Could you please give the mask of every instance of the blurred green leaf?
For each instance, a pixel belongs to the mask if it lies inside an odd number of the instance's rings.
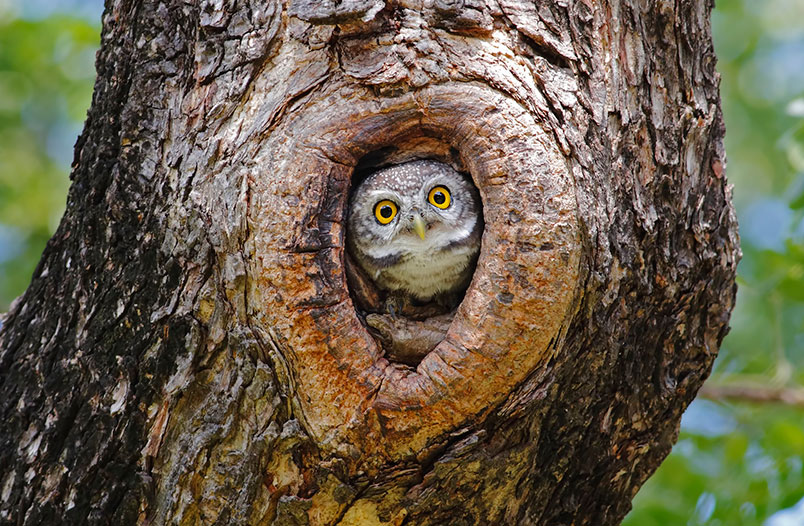
[[[742,461],[746,454],[749,444],[747,437],[740,434],[734,434],[726,437],[724,446],[725,460],[731,463],[737,463]]]

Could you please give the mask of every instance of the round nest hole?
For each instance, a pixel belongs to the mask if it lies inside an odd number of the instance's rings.
[[[390,361],[414,367],[443,340],[470,283],[476,267],[484,227],[482,203],[479,192],[463,163],[457,150],[434,138],[418,137],[404,145],[390,146],[373,151],[361,158],[353,171],[347,216],[345,266],[349,291],[361,321],[381,347]]]

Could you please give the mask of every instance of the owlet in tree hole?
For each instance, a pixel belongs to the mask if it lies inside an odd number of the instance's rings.
[[[404,303],[421,304],[433,301],[446,305],[456,302],[471,279],[480,245],[483,223],[480,198],[474,184],[447,164],[430,160],[419,160],[384,168],[368,176],[355,190],[350,203],[347,226],[347,248],[353,258],[378,287]]]

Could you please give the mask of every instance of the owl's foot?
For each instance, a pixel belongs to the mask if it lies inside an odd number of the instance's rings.
[[[452,308],[447,304],[443,304],[438,301],[432,301],[424,303],[417,301],[410,296],[402,293],[392,293],[385,299],[385,310],[391,317],[396,318],[404,317],[413,320],[425,320],[449,313]]]
[[[448,314],[429,318],[421,321],[381,314],[370,314],[366,316],[366,324],[374,330],[381,342],[387,358],[391,361],[407,364],[415,367],[433,348],[445,338],[447,330],[452,320],[452,315]]]

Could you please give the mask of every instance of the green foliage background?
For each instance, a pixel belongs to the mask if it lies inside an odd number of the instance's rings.
[[[714,384],[767,385],[797,389],[804,384],[804,0],[718,0],[712,20],[726,127],[727,175],[734,188],[734,199],[739,218],[743,259],[738,269],[738,300],[731,322],[732,330],[725,340],[709,382]],[[770,403],[754,404],[734,400],[716,402],[697,399],[684,416],[680,438],[669,457],[638,494],[625,526],[673,526],[677,525],[804,526],[804,410]]]
[[[734,197],[740,221],[744,258],[740,266],[738,302],[732,320],[732,331],[725,341],[710,382],[772,385],[794,388],[804,385],[804,0],[720,0],[712,17],[727,129],[728,178],[734,185]],[[89,106],[94,75],[94,54],[99,42],[100,1],[0,0],[0,311],[6,310],[12,299],[23,292],[48,238],[54,231],[63,212],[74,143]],[[677,525],[804,526],[804,410],[773,404],[697,400],[685,414],[680,439],[673,452],[637,496],[626,526],[673,526]]]
[[[0,311],[6,311],[10,301],[25,290],[46,243],[58,224],[64,210],[73,145],[84,121],[90,101],[95,74],[94,56],[99,43],[99,22],[57,14],[38,20],[15,18],[12,10],[3,11],[3,4],[0,0]]]

